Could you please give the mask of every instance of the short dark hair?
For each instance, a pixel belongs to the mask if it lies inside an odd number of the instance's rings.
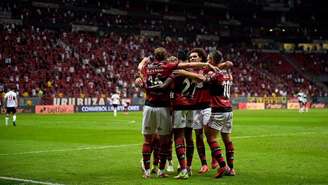
[[[218,50],[213,50],[215,51],[211,51],[209,55],[213,58],[214,63],[218,64],[219,63],[223,60],[223,56],[222,52]]]
[[[191,50],[189,54],[193,53],[197,53],[199,57],[200,57],[202,61],[200,62],[206,62],[207,60],[207,58],[205,50],[201,48],[195,48]]]
[[[156,48],[154,51],[154,56],[156,60],[161,61],[165,60],[166,59],[168,55],[166,49],[162,47],[158,47],[160,48]]]
[[[177,58],[182,61],[186,61],[188,58],[188,53],[187,49],[179,49],[177,53]]]

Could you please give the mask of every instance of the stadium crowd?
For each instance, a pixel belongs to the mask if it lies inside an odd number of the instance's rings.
[[[189,49],[195,46],[203,47],[208,51],[216,47],[215,43],[196,41],[188,45],[173,39],[163,40],[134,35],[124,36],[113,33],[100,37],[89,33],[57,32],[46,30],[41,30],[32,26],[30,29],[18,28],[12,25],[1,27],[0,50],[1,69],[0,90],[4,90],[5,83],[16,83],[20,96],[36,96],[41,95],[45,97],[92,97],[109,96],[112,91],[120,91],[124,97],[142,96],[142,92],[133,82],[136,72],[136,66],[142,57],[150,55],[154,46],[160,44],[166,47],[173,56],[180,47]],[[308,89],[310,95],[327,96],[325,92],[313,84],[298,72],[278,53],[267,53],[239,48],[228,47],[222,49],[227,59],[234,61],[235,65],[233,72],[235,74],[233,94],[235,97],[242,96],[292,96],[297,93],[298,89]],[[328,68],[321,65],[326,62],[327,56],[323,54],[289,54],[293,57],[297,58],[301,65],[304,73],[322,74],[327,73]]]

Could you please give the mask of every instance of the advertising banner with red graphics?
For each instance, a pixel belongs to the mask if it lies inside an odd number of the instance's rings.
[[[238,103],[238,109],[243,110],[247,108],[247,103]]]
[[[299,103],[293,103],[289,102],[287,105],[287,109],[299,109],[300,106]]]
[[[72,105],[39,105],[35,106],[35,113],[38,114],[61,114],[74,113],[74,106]]]
[[[251,110],[264,110],[265,108],[265,104],[263,103],[247,103],[246,105],[246,109]]]
[[[323,103],[313,103],[315,104],[311,104],[311,108],[313,108],[322,109],[326,107],[327,106]]]
[[[265,104],[263,103],[238,103],[238,109],[245,110],[261,110],[265,109]]]
[[[288,99],[288,103],[298,103],[299,101],[297,97],[289,97]]]

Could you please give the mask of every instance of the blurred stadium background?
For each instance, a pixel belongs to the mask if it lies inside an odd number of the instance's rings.
[[[142,57],[151,55],[155,47],[164,46],[173,56],[180,49],[204,48],[207,52],[216,49],[222,50],[225,58],[234,62],[233,74],[234,84],[232,91],[234,109],[258,109],[260,113],[270,114],[271,121],[260,118],[253,123],[258,124],[265,120],[274,128],[282,126],[274,121],[285,123],[274,115],[292,116],[293,124],[273,131],[275,135],[281,132],[293,133],[293,125],[303,133],[309,126],[315,134],[308,136],[311,141],[315,136],[317,131],[322,131],[320,140],[314,140],[318,145],[316,152],[320,153],[327,149],[327,143],[320,142],[327,139],[327,123],[328,87],[328,34],[327,9],[324,1],[289,0],[137,0],[3,0],[0,3],[0,95],[4,94],[10,84],[14,84],[19,94],[19,112],[34,113],[105,112],[111,111],[109,98],[114,91],[120,92],[124,102],[131,102],[130,111],[142,111],[144,93],[134,83],[137,73],[136,68]],[[73,179],[75,168],[68,170],[71,174],[66,176],[44,175],[36,173],[41,167],[31,167],[32,173],[27,173],[29,169],[18,171],[22,164],[29,166],[32,162],[24,163],[24,159],[17,163],[13,162],[16,158],[9,159],[1,154],[17,153],[28,150],[26,144],[37,151],[44,150],[48,147],[60,148],[56,140],[61,134],[38,137],[37,124],[47,122],[42,127],[56,129],[56,126],[74,130],[76,125],[82,127],[78,122],[71,123],[70,119],[85,119],[89,114],[75,113],[73,117],[68,119],[62,115],[46,117],[29,114],[19,114],[17,131],[21,125],[24,129],[32,129],[31,135],[4,130],[4,116],[1,112],[0,159],[0,175],[39,179],[72,184],[93,184],[94,181],[84,181],[84,177]],[[299,121],[298,106],[296,95],[300,90],[306,91],[312,110],[305,116],[313,119],[306,119],[310,125],[303,123],[299,125],[294,124],[295,120]],[[91,124],[81,121],[81,124],[92,130],[92,122],[99,131],[90,136],[96,136],[112,122],[111,114],[97,113],[109,120],[90,120]],[[247,114],[239,110],[236,116],[237,122],[246,127],[247,120],[259,113],[244,110]],[[301,171],[299,179],[305,178],[305,184],[326,184],[327,180],[323,178],[307,179]],[[140,124],[141,113],[133,113],[123,119],[122,123],[129,123],[135,121]],[[86,141],[77,139],[73,133],[65,142],[77,144],[68,146],[73,147]],[[142,138],[138,127],[134,125],[132,130],[141,143]],[[135,162],[139,160],[139,153],[135,153],[133,161],[128,164],[139,166]],[[124,181],[124,177],[120,177],[117,184],[131,184],[132,181]],[[94,182],[96,184],[110,184],[107,179]],[[236,125],[236,132],[247,137],[247,132],[242,132]],[[108,129],[120,130],[119,125],[110,125]],[[262,179],[251,183],[264,184],[266,180]],[[245,177],[232,183],[245,183]],[[290,184],[303,184],[291,178]],[[273,179],[274,184],[281,184],[285,182]],[[97,145],[101,139],[97,139],[90,143]],[[41,141],[46,145],[38,147],[37,141]],[[319,166],[321,171],[328,171],[327,167]],[[318,176],[327,178],[327,173],[323,172]],[[250,165],[240,162],[241,168]],[[4,184],[11,184],[12,181],[0,181]],[[255,125],[252,129],[264,130]],[[120,138],[121,145],[131,142],[125,142]],[[195,183],[200,184],[202,179],[198,179]],[[15,138],[22,142],[14,143]],[[299,161],[306,160],[304,155]],[[311,165],[299,170],[311,168]],[[131,173],[138,171],[134,167]],[[150,181],[157,185],[159,181]],[[53,141],[47,146],[46,141]],[[96,174],[89,177],[97,178]],[[137,184],[145,183],[139,180]],[[328,164],[326,160],[321,164]],[[132,177],[139,178],[139,174]],[[236,143],[241,147],[242,143]],[[247,176],[247,170],[243,173]]]

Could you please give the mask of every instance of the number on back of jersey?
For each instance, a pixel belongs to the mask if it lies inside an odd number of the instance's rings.
[[[232,84],[232,82],[230,81],[223,81],[222,86],[223,84],[223,96],[229,99],[230,97],[230,92]]]
[[[193,81],[187,78],[185,78],[183,82],[184,88],[182,90],[182,95],[189,98],[192,98],[194,94],[196,89],[197,83],[196,83]]]
[[[152,75],[148,77],[147,80],[147,86],[149,86],[149,87],[163,84],[163,82],[160,78],[159,76],[154,76]]]

